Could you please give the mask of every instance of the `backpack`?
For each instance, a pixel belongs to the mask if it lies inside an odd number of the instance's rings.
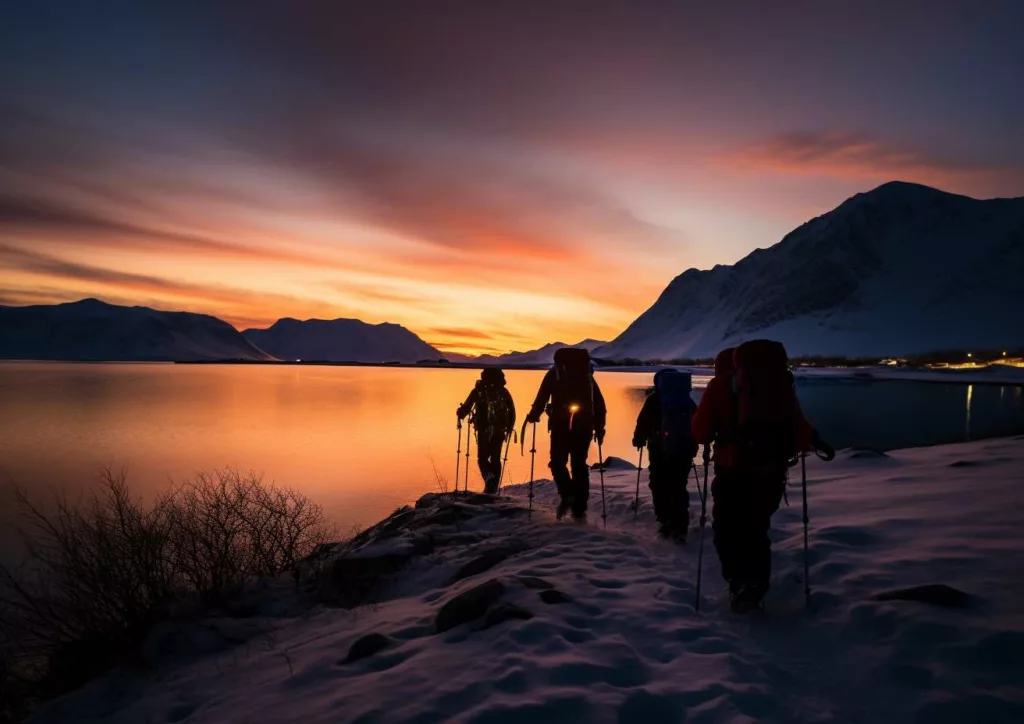
[[[586,420],[588,425],[593,418],[593,404],[592,371],[589,353],[586,349],[572,348],[561,348],[554,353],[554,366],[557,382],[557,396],[553,395],[553,405],[563,408],[552,410],[552,415],[570,417],[570,426],[573,420]]]
[[[661,450],[666,459],[674,459],[691,460],[696,455],[698,446],[691,434],[691,419],[694,408],[690,395],[692,386],[691,374],[667,368],[656,373],[654,380],[661,411]]]
[[[493,436],[499,433],[505,435],[512,425],[512,413],[510,409],[504,387],[498,385],[482,384],[478,387],[477,398],[471,423],[476,427],[477,431],[485,437]]]
[[[797,445],[797,428],[796,401],[793,376],[788,369],[788,359],[784,346],[778,342],[767,340],[753,340],[739,345],[734,352],[733,388],[735,405],[736,437],[739,464],[744,467],[759,469],[785,467],[789,459],[795,454]]]

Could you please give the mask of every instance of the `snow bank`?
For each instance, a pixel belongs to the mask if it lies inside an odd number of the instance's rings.
[[[1024,436],[891,453],[842,451],[834,463],[808,462],[812,608],[804,610],[799,480],[775,520],[774,579],[764,615],[737,616],[729,612],[709,535],[705,542],[703,599],[699,614],[693,608],[699,537],[695,516],[689,543],[678,545],[656,539],[644,472],[639,522],[631,523],[636,472],[606,472],[608,526],[602,528],[599,475],[594,472],[589,524],[553,521],[554,485],[538,481],[532,519],[524,513],[526,486],[506,489],[511,499],[494,505],[481,496],[454,505],[432,495],[367,534],[358,555],[334,557],[330,564],[374,578],[370,602],[354,609],[295,606],[300,597],[278,581],[233,643],[195,648],[192,655],[160,655],[149,673],[112,675],[40,710],[34,721],[187,722],[588,722],[1024,722],[1024,617],[1019,603],[1024,599]],[[902,591],[930,583],[952,587]]]
[[[979,384],[1024,385],[1024,369],[1007,365],[992,365],[975,369],[908,369],[895,367],[841,368],[821,368],[799,367],[793,369],[794,376],[800,379],[837,379],[850,378],[874,380],[890,380]]]

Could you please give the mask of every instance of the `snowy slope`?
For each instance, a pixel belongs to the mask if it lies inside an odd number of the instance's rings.
[[[211,316],[180,312],[159,311],[145,307],[129,307],[110,305],[95,299],[87,299],[74,303],[20,307],[0,307],[0,359],[140,361],[261,360],[271,358],[255,347],[228,323]]]
[[[301,321],[285,317],[267,329],[249,329],[243,333],[253,344],[281,359],[294,360],[377,362],[395,362],[411,363],[426,359],[437,360],[444,355],[403,326],[386,323],[373,325],[354,319],[321,320],[313,319]]]
[[[575,344],[568,344],[561,342],[550,343],[537,349],[524,352],[513,352],[498,356],[484,355],[478,358],[477,362],[485,364],[532,365],[549,365],[553,363],[554,355],[557,350],[568,347],[575,348],[582,348],[592,351],[606,343],[591,339],[587,339]]]
[[[688,270],[671,282],[656,303],[610,344],[595,351],[596,356],[654,358],[711,357],[722,348],[757,336],[782,340],[792,355],[899,355],[951,349],[994,349],[1024,345],[1024,281],[1024,199],[976,200],[913,184],[894,182],[851,198],[834,210],[799,227],[772,248],[755,251],[733,266],[718,266],[709,271]]]
[[[1024,618],[1019,605],[1024,596],[1024,509],[1019,504],[1024,477],[1024,437],[880,454],[841,452],[834,463],[808,462],[812,608],[804,610],[800,485],[790,485],[791,507],[783,507],[774,519],[774,580],[764,616],[730,614],[709,534],[704,550],[703,598],[699,613],[693,608],[698,554],[696,520],[685,547],[656,539],[645,478],[638,525],[631,523],[635,472],[607,474],[609,526],[601,529],[599,483],[594,473],[591,520],[586,526],[552,520],[552,483],[538,483],[532,521],[508,506],[430,507],[392,519],[350,557],[368,563],[408,555],[408,564],[378,591],[372,604],[353,609],[302,607],[290,578],[262,594],[259,616],[243,619],[224,618],[161,633],[148,649],[147,669],[107,677],[40,710],[34,722],[303,722],[646,722],[834,722],[876,724],[979,722],[1009,724],[1024,721]],[[971,597],[959,608],[884,597],[895,589],[937,583],[954,587]],[[474,589],[496,595],[480,618],[450,602]],[[370,633],[384,635],[382,651],[347,663],[350,646]],[[471,621],[446,628],[456,607]],[[506,491],[525,506],[524,485]],[[691,511],[700,509],[691,484]]]

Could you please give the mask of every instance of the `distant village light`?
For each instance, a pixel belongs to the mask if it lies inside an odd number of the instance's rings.
[[[968,351],[967,356],[969,358],[971,358],[972,357],[972,353],[969,353]]]

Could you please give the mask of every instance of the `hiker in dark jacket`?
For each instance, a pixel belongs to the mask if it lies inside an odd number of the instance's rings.
[[[604,441],[607,411],[602,393],[593,375],[587,350],[564,348],[556,352],[554,366],[545,375],[526,421],[537,424],[546,407],[549,415],[548,428],[550,435],[550,468],[561,499],[556,514],[559,519],[571,508],[573,517],[580,520],[586,515],[589,498],[589,468],[587,460],[592,438],[600,444]],[[567,465],[571,460],[571,472]]]
[[[696,405],[689,396],[689,380],[685,385],[685,399],[680,401],[681,408],[675,417],[680,430],[672,431],[664,429],[666,423],[659,386],[665,375],[682,375],[673,369],[659,371],[655,376],[655,386],[650,389],[638,416],[632,442],[637,449],[647,446],[649,454],[649,486],[660,535],[685,541],[689,525],[689,498],[687,484],[693,460],[698,448],[690,433],[690,421]]]
[[[478,459],[480,471],[485,484],[484,493],[497,494],[502,471],[502,448],[515,426],[516,414],[513,400],[505,385],[505,376],[500,368],[485,368],[475,386],[457,412],[460,420],[471,414],[470,420],[476,430]]]

